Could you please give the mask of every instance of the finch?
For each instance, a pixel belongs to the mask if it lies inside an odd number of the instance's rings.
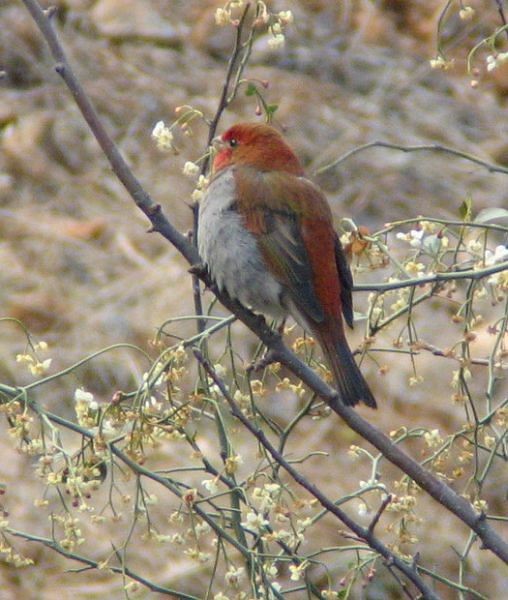
[[[322,191],[306,177],[297,157],[275,128],[260,123],[239,123],[227,130],[217,141],[210,183],[199,207],[198,247],[202,259],[219,289],[252,310],[281,320],[290,315],[319,343],[332,371],[335,387],[343,403],[352,406],[361,401],[372,408],[376,408],[376,401],[353,357],[345,335],[344,322],[353,327],[352,275],[338,236],[334,230],[331,209]]]

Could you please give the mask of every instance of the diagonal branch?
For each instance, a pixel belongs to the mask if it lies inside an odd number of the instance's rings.
[[[52,10],[44,11],[36,0],[21,0],[35,21],[49,46],[52,56],[56,62],[55,69],[62,78],[71,92],[77,105],[110,164],[114,172],[138,206],[151,222],[153,230],[158,232],[177,248],[182,255],[192,264],[200,261],[197,251],[184,235],[179,232],[167,219],[162,213],[160,205],[154,203],[132,171],[104,127],[90,100],[69,64],[62,47],[55,33],[51,20]]]
[[[379,507],[374,517],[369,525],[368,530],[370,534],[373,534],[375,528],[381,516],[393,499],[391,495],[387,495]]]

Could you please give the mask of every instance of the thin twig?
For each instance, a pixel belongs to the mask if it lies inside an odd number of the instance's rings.
[[[242,46],[241,41],[246,18],[251,5],[247,3],[237,26],[233,48],[231,52],[221,94],[216,112],[209,125],[208,137],[205,156],[200,169],[202,175],[206,174],[208,170],[210,158],[209,149],[215,136],[218,124],[223,113],[229,104],[228,99],[228,94],[237,60],[242,50]],[[192,272],[192,285],[195,311],[197,315],[203,315],[201,288],[198,275]],[[194,246],[197,247],[198,231],[198,217],[199,207],[198,203],[194,203],[192,207],[193,215],[193,228],[192,233]],[[203,333],[207,322],[203,319],[198,319],[197,324],[198,333]]]
[[[482,595],[473,589],[455,582],[447,578],[440,575],[433,570],[428,569],[418,564],[418,568],[429,576],[438,581],[447,585],[451,588],[456,590],[460,592],[464,592],[468,594],[467,598],[475,598],[479,600],[489,600],[487,596]]]
[[[170,596],[179,600],[200,600],[195,596],[183,593],[170,588],[163,587],[139,575],[124,565],[120,567],[107,564],[105,568],[98,562],[84,556],[68,550],[62,547],[56,540],[28,533],[10,528],[6,528],[4,531],[9,534],[32,542],[36,542],[47,547],[68,559],[76,561],[86,565],[87,569],[108,570],[115,573],[123,574],[147,587],[151,591]]]
[[[508,261],[480,269],[476,270],[470,269],[459,271],[453,271],[424,276],[420,278],[412,278],[405,280],[385,283],[363,284],[356,284],[353,291],[372,291],[383,292],[408,287],[419,287],[428,284],[434,284],[442,282],[460,280],[479,280],[503,271],[508,270]]]
[[[378,237],[390,232],[395,228],[404,225],[426,222],[435,223],[439,225],[443,225],[453,227],[466,228],[475,228],[483,230],[491,230],[498,231],[502,233],[508,233],[508,227],[495,223],[483,223],[475,221],[462,221],[447,219],[437,218],[419,215],[419,216],[391,222],[385,224],[384,228],[376,232],[374,236]]]
[[[447,358],[454,360],[460,363],[462,359],[459,357],[457,357],[453,351],[444,350],[434,345],[420,339],[414,344],[413,344],[412,348],[417,354],[419,350],[425,350],[431,353],[436,356]],[[469,358],[467,363],[484,366],[489,366],[491,361],[488,359],[473,358]]]
[[[508,28],[506,28],[508,24],[507,21],[505,14],[502,0],[495,0],[501,20],[503,24],[503,27],[505,27],[505,32],[508,37]]]
[[[234,70],[238,58],[242,50],[242,46],[241,42],[244,24],[250,8],[250,3],[247,3],[240,18],[237,28],[233,47],[228,64],[224,83],[216,112],[210,124],[207,144],[208,148],[216,134],[218,124],[223,113],[229,103],[228,98],[231,82],[233,78]],[[207,173],[209,161],[209,156],[205,156],[201,170],[202,174]]]
[[[337,166],[353,156],[368,149],[376,147],[397,150],[406,153],[426,151],[449,154],[461,158],[485,168],[489,173],[497,173],[508,174],[508,168],[492,163],[483,160],[466,152],[438,144],[430,144],[406,146],[398,144],[378,140],[361,145],[349,151],[330,163],[321,167],[314,172],[314,175],[319,175]]]
[[[373,534],[375,528],[381,516],[392,500],[392,495],[387,495],[379,507],[374,517],[369,525],[368,530],[370,534]]]

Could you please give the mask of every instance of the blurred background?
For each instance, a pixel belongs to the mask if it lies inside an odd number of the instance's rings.
[[[0,315],[20,319],[37,340],[47,341],[54,371],[108,345],[128,342],[150,351],[150,340],[165,319],[191,313],[192,292],[185,262],[162,238],[145,232],[149,225],[114,175],[55,70],[44,42],[20,0],[4,0],[0,6],[0,68],[7,72],[0,85]],[[273,50],[264,34],[256,42],[244,77],[269,83],[264,99],[278,106],[276,120],[310,173],[357,146],[377,139],[399,144],[443,144],[508,167],[508,63],[488,73],[483,53],[474,63],[476,74],[467,75],[466,58],[471,47],[501,25],[495,1],[471,1],[476,13],[471,20],[461,19],[457,10],[450,10],[440,34],[447,55],[455,61],[451,70],[431,69],[429,61],[436,56],[437,24],[444,3],[439,0],[344,0],[282,1],[268,3],[273,10],[292,10],[295,24],[288,26],[285,49]],[[191,181],[181,173],[185,161],[198,159],[205,151],[207,128],[196,120],[192,136],[177,135],[178,155],[159,153],[150,135],[156,121],[172,122],[177,106],[190,105],[212,118],[217,105],[233,38],[233,29],[216,27],[213,12],[224,3],[211,0],[57,0],[54,22],[69,59],[113,139],[148,192],[183,233],[192,228]],[[471,198],[474,208],[507,207],[507,177],[448,155],[373,148],[355,156],[315,178],[328,195],[337,221],[347,216],[375,231],[390,221],[421,215],[457,219],[462,201]],[[451,369],[442,358],[421,360],[422,385],[409,389],[410,363],[393,355],[386,358],[388,373],[380,378],[377,364],[365,362],[364,370],[378,397],[380,411],[363,413],[386,432],[404,425],[438,428],[446,435],[465,421],[463,409],[450,402]],[[35,560],[37,567],[20,570],[0,565],[1,598],[123,598],[122,582],[108,572],[62,573],[69,563],[39,546],[20,543],[23,552]],[[58,413],[72,417],[74,388],[84,386],[100,400],[109,400],[116,389],[126,389],[149,367],[144,357],[120,350],[105,354],[39,393],[39,400]],[[358,439],[333,417],[320,421],[304,420],[298,430],[298,443],[330,454],[306,467],[331,495],[342,495],[369,476],[368,465],[352,465],[346,449]],[[32,507],[41,490],[28,457],[16,453],[3,425],[0,434],[1,478],[8,486],[12,527],[48,533],[47,516]],[[467,530],[432,501],[420,499],[419,515],[433,524],[418,531],[422,556],[433,556],[440,572],[457,578],[455,547],[464,547]],[[140,546],[130,552],[131,563],[149,578],[180,586],[199,596],[208,574],[173,549]],[[33,379],[14,359],[26,349],[26,338],[12,322],[0,322],[0,382],[22,385]],[[488,552],[475,551],[467,565],[470,582],[490,598],[502,598],[507,574]],[[429,302],[417,315],[429,341],[446,347],[443,330],[450,325],[448,310]],[[238,120],[256,120],[256,100],[241,91],[220,124],[221,131]],[[287,423],[296,408],[293,399],[270,408],[275,418]],[[235,326],[239,347],[247,353],[256,343],[243,327]],[[361,593],[370,598],[400,597],[386,585]],[[195,331],[193,321],[174,324],[174,335],[185,337]],[[487,357],[489,339],[480,327],[477,353]],[[97,553],[108,552],[109,533],[96,534]],[[153,464],[168,465],[179,458],[161,451]],[[503,511],[503,489],[491,490],[497,512]],[[255,445],[238,434],[238,447],[255,450]],[[357,294],[357,311],[365,308],[365,294]],[[358,326],[351,345],[360,342],[362,331]],[[400,477],[386,468],[386,477]],[[443,589],[443,597],[456,597]],[[388,331],[387,341],[398,334]]]

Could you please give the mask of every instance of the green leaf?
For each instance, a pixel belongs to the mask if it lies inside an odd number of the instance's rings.
[[[480,211],[474,220],[475,223],[483,224],[488,223],[494,223],[502,225],[508,225],[508,210],[506,209],[495,207],[487,208]]]
[[[251,82],[249,82],[245,91],[245,95],[248,96],[253,96],[257,94],[257,89],[255,84]]]
[[[459,214],[462,220],[465,221],[471,221],[472,213],[472,199],[468,198],[463,201],[463,202],[459,208]]]
[[[274,113],[278,110],[278,105],[274,104],[266,104],[265,106],[266,118],[268,123],[271,123],[273,118]]]

